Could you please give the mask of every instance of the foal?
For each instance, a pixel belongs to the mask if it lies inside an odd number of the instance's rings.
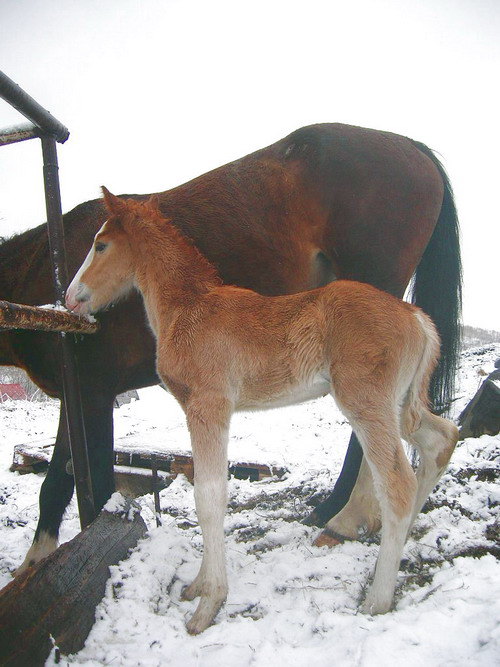
[[[204,551],[199,574],[183,593],[185,600],[200,597],[198,608],[186,626],[190,633],[200,633],[212,623],[227,594],[223,524],[227,500],[227,443],[231,414],[236,410],[262,409],[297,403],[331,393],[360,440],[372,476],[381,511],[382,539],[373,582],[362,607],[370,614],[387,612],[391,606],[404,542],[415,517],[446,466],[458,438],[457,427],[427,410],[427,388],[439,351],[439,340],[431,320],[420,310],[366,284],[341,280],[314,291],[279,297],[264,297],[250,290],[222,285],[214,267],[161,215],[154,200],[144,203],[121,199],[102,188],[109,218],[95,237],[95,243],[67,291],[66,304],[74,312],[84,314],[99,311],[136,287],[142,293],[149,322],[157,341],[157,367],[159,375],[184,409],[191,437],[194,465],[194,489],[197,515],[203,533]],[[419,449],[420,464],[415,476],[401,445],[401,436]]]

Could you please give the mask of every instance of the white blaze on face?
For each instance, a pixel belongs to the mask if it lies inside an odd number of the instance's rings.
[[[103,225],[97,234],[90,250],[80,268],[71,282],[66,292],[65,301],[66,307],[75,313],[84,314],[88,313],[88,302],[90,298],[90,292],[85,284],[81,282],[81,277],[92,262],[95,254],[95,239],[105,226]]]

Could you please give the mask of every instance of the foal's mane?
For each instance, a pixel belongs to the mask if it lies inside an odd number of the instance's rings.
[[[193,269],[201,270],[204,278],[218,285],[223,283],[215,266],[198,250],[193,241],[182,233],[176,226],[172,219],[165,217],[159,208],[158,197],[152,196],[146,201],[139,201],[128,199],[120,201],[127,207],[123,209],[125,220],[119,213],[118,218],[125,222],[127,217],[141,218],[139,224],[147,229],[148,238],[152,241],[155,248],[161,249],[165,242],[165,234],[176,248],[180,248],[183,255],[188,258]]]

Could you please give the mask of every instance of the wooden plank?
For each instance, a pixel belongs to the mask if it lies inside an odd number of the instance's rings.
[[[98,331],[99,325],[97,321],[90,321],[89,319],[76,316],[68,311],[10,303],[6,301],[0,301],[0,329],[18,329],[37,330],[51,332],[94,333]]]
[[[22,474],[42,472],[48,468],[49,463],[53,450],[53,442],[51,440],[40,443],[35,443],[23,445],[18,445],[14,446],[13,462],[10,467],[10,471]]]
[[[110,567],[127,557],[130,550],[146,532],[146,526],[139,511],[126,500],[116,512],[103,511],[94,522],[72,540],[35,565],[6,586],[0,593],[0,665],[7,666],[43,665],[52,648],[51,636],[63,654],[74,653],[82,648],[95,620],[95,610],[104,595]]]
[[[128,447],[121,449],[119,443],[115,449],[115,473],[117,465],[122,476],[126,474],[126,469],[136,469],[132,474],[137,474],[140,469],[147,471],[151,471],[151,457],[155,456],[158,471],[170,474],[173,480],[178,474],[184,474],[192,483],[194,474],[192,457],[188,454],[172,451],[158,451],[146,452]],[[14,459],[10,471],[17,471],[22,474],[28,472],[39,472],[47,467],[52,452],[51,445],[45,441],[36,445],[18,445],[14,447]],[[289,471],[286,467],[274,465],[269,465],[253,462],[239,461],[237,462],[229,462],[228,474],[238,479],[248,479],[252,481],[259,481],[267,477],[276,476],[280,478]]]
[[[151,471],[146,469],[121,466],[115,466],[114,471],[116,489],[122,494],[128,497],[133,498],[154,493],[156,484],[156,489],[158,492],[168,487],[174,477],[168,473],[162,472],[157,473],[156,482]]]

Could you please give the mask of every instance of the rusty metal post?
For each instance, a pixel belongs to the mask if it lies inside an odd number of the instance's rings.
[[[17,84],[4,73],[0,70],[0,96],[38,127],[45,133],[51,135],[60,143],[64,143],[69,136],[69,131],[63,124],[45,109],[29,95]]]
[[[63,399],[66,415],[81,528],[90,524],[96,517],[82,408],[74,346],[74,337],[61,332],[60,341],[63,387]],[[43,169],[49,242],[56,297],[56,303],[63,304],[64,294],[68,284],[68,278],[65,257],[64,234],[58,172],[57,150],[55,136],[41,136],[43,159]]]
[[[161,518],[161,512],[159,492],[158,466],[156,454],[151,454],[151,462],[152,480],[154,501],[156,524],[158,528],[162,525]]]
[[[39,137],[40,135],[40,131],[38,127],[31,123],[26,123],[6,128],[0,130],[0,145],[7,145]]]
[[[59,183],[56,142],[64,143],[69,136],[69,131],[64,125],[4,73],[0,70],[0,96],[29,120],[34,125],[25,125],[6,129],[0,133],[0,145],[6,145],[37,137],[41,138],[43,158],[43,168],[49,244],[54,281],[56,302],[62,305],[68,282],[67,270],[65,258],[64,233]],[[81,526],[83,528],[93,521],[96,516],[87,448],[73,336],[61,333],[60,338],[63,390],[63,403],[65,408]]]

